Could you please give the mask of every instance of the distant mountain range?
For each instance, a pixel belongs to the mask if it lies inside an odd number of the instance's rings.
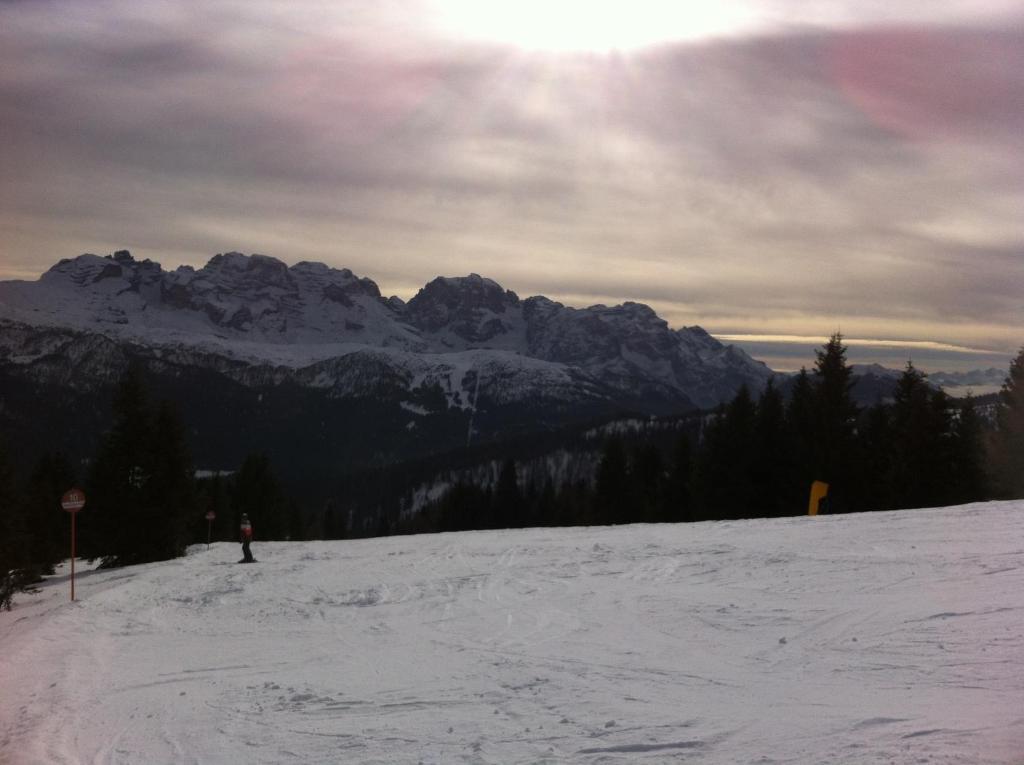
[[[933,386],[944,390],[951,395],[961,396],[971,393],[975,395],[983,395],[994,392],[1000,389],[1008,374],[1008,369],[989,368],[964,372],[934,372],[926,374],[926,381]],[[859,402],[870,404],[880,398],[885,399],[891,396],[895,382],[903,372],[874,364],[867,365],[853,364],[852,367],[855,378],[855,395]]]
[[[648,307],[634,302],[575,309],[541,296],[524,299],[481,275],[434,279],[408,301],[383,297],[374,281],[315,262],[290,266],[272,257],[231,253],[215,256],[201,269],[182,267],[170,272],[121,250],[110,256],[83,255],[58,262],[36,282],[0,281],[0,426],[36,447],[67,444],[89,442],[101,428],[111,388],[132,360],[144,365],[157,392],[183,403],[198,461],[209,467],[232,467],[247,449],[261,449],[291,456],[295,463],[320,463],[325,470],[357,464],[383,464],[402,458],[623,413],[666,414],[711,407],[732,397],[742,384],[758,391],[774,373],[735,346],[723,345],[698,326],[673,330]]]

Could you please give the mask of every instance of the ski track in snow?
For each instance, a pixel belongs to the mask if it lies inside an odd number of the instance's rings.
[[[184,559],[121,570],[84,572],[77,581],[78,602],[68,602],[66,577],[56,576],[0,617],[0,763],[617,763],[621,762],[796,763],[1024,763],[1024,501],[895,513],[673,525],[458,533],[355,541],[257,544],[257,566],[236,566],[237,545],[198,546]]]

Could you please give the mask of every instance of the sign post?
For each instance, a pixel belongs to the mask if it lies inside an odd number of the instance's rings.
[[[63,494],[60,501],[61,507],[71,514],[71,601],[75,601],[75,572],[76,540],[76,518],[77,514],[85,504],[85,496],[83,491],[77,488],[73,488]]]
[[[212,523],[216,516],[215,512],[212,510],[206,511],[205,517],[208,522],[208,530],[207,549],[209,550],[211,538]]]

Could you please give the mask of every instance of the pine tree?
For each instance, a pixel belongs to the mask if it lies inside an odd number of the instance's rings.
[[[725,500],[722,494],[723,488],[731,479],[729,445],[726,426],[726,407],[720,404],[715,413],[707,417],[703,429],[694,472],[694,493],[695,503],[694,520],[712,520],[723,519],[727,517]]]
[[[744,383],[726,409],[725,427],[727,448],[730,455],[729,468],[731,479],[722,487],[726,500],[725,509],[727,518],[740,518],[761,515],[757,490],[754,484],[754,471],[756,460],[755,429],[756,423],[756,407],[748,389]]]
[[[543,486],[534,481],[528,481],[524,478],[521,490],[521,504],[517,514],[517,526],[525,528],[531,528],[543,525],[540,505]]]
[[[996,419],[996,428],[992,438],[990,451],[994,474],[995,490],[998,497],[1008,499],[1024,498],[1024,346],[1012,362],[1008,375],[999,394],[999,402]]]
[[[563,525],[588,525],[595,522],[594,520],[597,514],[595,492],[584,480],[564,485],[559,495],[559,504],[563,509],[561,514],[562,520],[559,522]]]
[[[188,543],[197,540],[191,537],[190,532],[199,513],[191,462],[185,441],[183,424],[173,405],[163,401],[158,407],[149,439],[149,461],[146,479],[143,485],[141,511],[145,521],[147,533],[140,545],[140,558],[149,561],[182,556]]]
[[[988,496],[989,482],[984,463],[983,425],[976,409],[973,397],[969,395],[962,403],[958,412],[953,437],[953,502],[964,503],[980,501]]]
[[[795,495],[798,499],[798,513],[800,508],[799,499],[806,500],[811,484],[815,479],[815,460],[814,451],[815,429],[815,412],[814,391],[810,376],[805,368],[801,369],[795,380],[786,413],[787,429],[791,435],[793,452]]]
[[[457,482],[435,502],[428,512],[438,518],[433,525],[438,531],[459,531],[484,528],[481,522],[484,512],[491,502],[491,492],[471,484],[462,482]]]
[[[898,509],[942,505],[951,501],[951,477],[954,467],[951,447],[952,431],[948,397],[940,391],[931,389],[924,376],[909,361],[907,367],[897,382],[892,409],[890,465],[890,486],[894,507]]]
[[[893,506],[897,509],[923,506],[925,471],[922,464],[923,454],[928,445],[928,424],[929,412],[928,389],[923,376],[909,361],[896,386],[892,411],[891,464],[890,484]]]
[[[286,518],[288,533],[286,539],[293,541],[304,541],[308,539],[307,526],[304,515],[298,502],[292,497],[288,497],[286,501]]]
[[[636,449],[633,456],[631,473],[635,499],[631,520],[643,522],[656,522],[662,520],[665,472],[661,453],[653,443],[646,443]]]
[[[344,537],[344,532],[341,514],[336,505],[334,499],[328,499],[325,504],[323,516],[322,531],[321,539],[330,540],[340,539]]]
[[[141,369],[133,364],[118,385],[113,402],[113,425],[104,438],[87,480],[88,514],[82,518],[79,550],[85,558],[102,558],[102,566],[118,566],[166,559],[181,555],[195,532],[198,508],[190,459],[186,448],[183,425],[173,405],[164,401],[153,411],[149,404]]]
[[[29,477],[24,493],[24,519],[32,532],[31,557],[34,569],[39,575],[52,574],[54,566],[67,558],[70,552],[70,522],[67,513],[60,507],[59,500],[62,494],[76,484],[76,478],[71,464],[63,454],[48,454],[41,455]]]
[[[892,458],[893,454],[893,437],[890,419],[891,407],[879,402],[866,412],[862,420],[859,440],[861,473],[856,477],[862,488],[861,496],[864,510],[890,510],[895,508],[892,484],[893,474]]]
[[[88,514],[80,525],[79,550],[84,558],[102,558],[104,566],[123,565],[140,561],[139,549],[145,546],[150,530],[146,526],[143,491],[149,472],[152,422],[140,369],[133,364],[118,385],[113,402],[113,426],[104,438],[87,480]]]
[[[557,494],[555,490],[553,482],[550,476],[545,476],[542,486],[536,501],[536,510],[534,516],[534,521],[537,526],[549,526],[558,525],[559,519],[557,505]]]
[[[236,539],[242,513],[247,514],[254,529],[255,538],[261,540],[284,540],[288,535],[287,516],[284,496],[274,475],[267,455],[262,453],[248,455],[234,478],[232,496],[232,507]]]
[[[751,467],[752,492],[758,515],[773,517],[801,513],[800,500],[803,493],[797,484],[794,456],[794,444],[786,420],[784,402],[773,381],[769,380],[757,403],[754,431],[754,445]]]
[[[631,498],[626,451],[621,439],[615,435],[606,440],[597,474],[594,500],[595,522],[599,524],[611,524],[629,521],[631,511],[630,502]]]
[[[662,520],[669,522],[682,522],[694,520],[694,513],[692,493],[692,480],[693,466],[692,451],[689,437],[684,432],[677,440],[672,455],[672,461],[666,488],[664,509],[662,515]]]
[[[925,498],[929,506],[934,507],[954,504],[957,500],[954,492],[957,467],[956,463],[955,424],[951,399],[942,389],[932,388],[929,393],[929,413],[928,426],[932,447],[925,457],[924,463],[927,476],[928,489]]]
[[[28,551],[31,543],[31,538],[25,525],[15,485],[14,476],[3,444],[0,442],[0,610],[7,610],[11,608],[13,596],[26,585],[31,577],[27,572],[30,566]]]
[[[858,412],[850,392],[853,384],[852,371],[846,361],[846,348],[842,343],[842,335],[837,332],[828,339],[822,350],[816,351],[817,359],[814,372],[814,410],[812,452],[813,479],[830,483],[829,506],[832,512],[841,512],[853,509],[851,499],[854,489],[852,477],[856,471],[853,462],[855,458],[854,436]]]
[[[515,461],[510,458],[503,463],[494,492],[494,509],[492,515],[495,528],[509,528],[522,526],[522,512],[523,498],[519,487]]]
[[[700,507],[700,517],[704,519],[731,519],[758,515],[758,499],[753,480],[756,449],[754,436],[756,409],[748,389],[744,384],[729,404],[720,410],[706,428],[698,463],[696,484]]]

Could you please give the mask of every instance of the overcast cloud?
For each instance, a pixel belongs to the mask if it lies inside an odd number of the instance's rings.
[[[698,323],[714,333],[823,336],[839,328],[850,337],[929,341],[992,351],[983,361],[1002,361],[1024,343],[1024,35],[1010,3],[823,3],[803,19],[804,3],[744,3],[750,13],[728,33],[627,51],[531,51],[436,25],[437,4],[221,2],[199,4],[164,2],[4,2],[0,11],[0,278],[35,278],[60,257],[125,248],[172,268],[233,249],[347,267],[406,298],[435,275],[486,274],[523,296],[541,293],[574,305],[635,300],[649,303],[674,326]],[[965,366],[983,366],[977,354],[965,354]]]

